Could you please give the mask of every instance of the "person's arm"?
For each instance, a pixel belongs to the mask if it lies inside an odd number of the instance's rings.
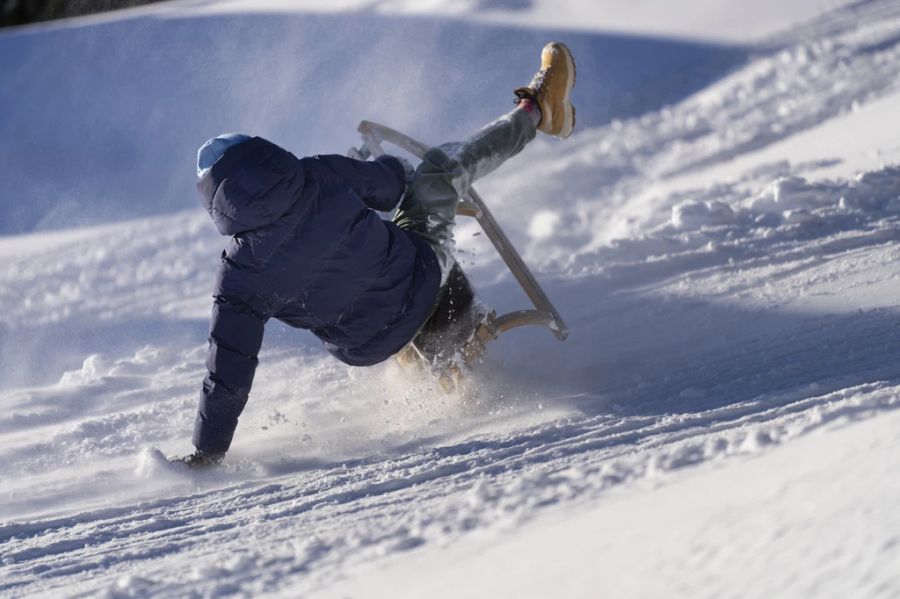
[[[193,436],[193,444],[203,454],[221,457],[229,448],[241,413],[247,401],[258,362],[257,356],[261,347],[266,318],[240,302],[223,297],[216,297],[211,320],[209,346],[206,362],[208,373],[204,380]]]
[[[324,167],[331,176],[335,176],[349,185],[358,196],[372,209],[382,211],[391,211],[398,204],[405,190],[407,178],[403,164],[398,158],[388,155],[381,156],[372,161],[362,161],[338,155],[320,155],[312,157],[316,163]]]

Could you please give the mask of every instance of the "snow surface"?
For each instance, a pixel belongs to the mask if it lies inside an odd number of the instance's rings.
[[[548,30],[552,29],[604,31],[646,35],[659,35],[734,42],[748,42],[779,32],[788,23],[806,20],[848,3],[843,0],[757,0],[751,4],[717,0],[692,0],[689,4],[659,0],[519,0],[220,0],[214,3],[195,1],[179,7],[192,14],[220,14],[224,12],[270,11],[280,13],[290,13],[299,10],[321,12],[368,10],[380,14],[396,14],[416,16],[439,16],[472,20],[478,22],[511,24]]]
[[[0,588],[1,596],[563,597],[895,597],[900,595],[900,449],[900,299],[900,147],[893,127],[900,115],[900,5],[873,0],[795,12],[766,40],[741,47],[547,29],[542,3],[431,3],[427,17],[398,9],[385,18],[350,3],[337,13],[303,9],[277,17],[240,13],[235,2],[187,2],[0,35],[0,71],[11,84],[0,89],[0,203],[6,236],[0,238]],[[508,107],[508,89],[531,75],[541,42],[553,36],[571,43],[579,63],[579,130],[568,141],[540,140],[478,187],[567,320],[573,334],[564,344],[542,330],[516,330],[498,340],[476,372],[474,398],[453,398],[389,365],[352,369],[327,357],[311,336],[270,323],[253,392],[226,463],[214,472],[189,473],[168,467],[163,456],[186,453],[201,378],[213,271],[222,244],[191,190],[192,154],[207,136],[235,128],[271,136],[300,153],[344,150],[359,118],[377,118],[431,142],[459,135]],[[463,222],[457,236],[461,259],[486,302],[502,310],[523,307],[525,299],[473,222]],[[394,58],[416,75],[400,83],[382,71]],[[684,68],[688,81],[662,76],[652,65]],[[488,74],[461,88],[474,64]],[[738,19],[744,4],[730,1],[724,14]]]
[[[847,597],[890,596],[900,567],[900,512],[885,498],[898,496],[900,457],[900,416],[897,412],[859,422],[845,412],[822,430],[804,436],[775,452],[762,449],[771,442],[767,434],[754,426],[740,450],[748,457],[741,467],[706,467],[674,477],[656,471],[636,484],[639,493],[611,491],[601,506],[578,505],[562,514],[551,514],[538,526],[496,530],[459,543],[443,551],[391,557],[378,565],[365,568],[366,574],[336,585],[324,597],[527,597],[577,597],[581,596],[660,597],[675,595],[693,597]],[[840,545],[822,543],[823,529],[840,538]],[[840,567],[849,561],[856,566],[851,570]],[[803,562],[808,568],[790,567]],[[882,525],[871,527],[874,518]],[[584,473],[569,473],[575,479]]]

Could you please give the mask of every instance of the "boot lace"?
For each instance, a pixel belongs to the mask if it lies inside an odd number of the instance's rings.
[[[548,68],[537,72],[533,78],[529,86],[516,89],[514,94],[520,99],[528,99],[533,101],[537,101],[537,97],[546,83],[550,73]]]
[[[549,69],[545,69],[537,72],[532,81],[530,86],[536,94],[540,92],[544,85],[549,75]]]

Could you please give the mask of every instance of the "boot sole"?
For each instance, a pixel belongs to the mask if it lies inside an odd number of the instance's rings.
[[[558,46],[562,49],[566,60],[568,77],[566,84],[566,92],[563,100],[564,110],[564,119],[560,133],[556,136],[563,138],[569,137],[574,129],[576,117],[575,112],[575,108],[571,101],[571,91],[575,84],[577,75],[575,62],[572,53],[566,45],[557,41]]]

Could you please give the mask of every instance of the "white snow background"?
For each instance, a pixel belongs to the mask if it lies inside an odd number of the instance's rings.
[[[219,1],[188,0],[0,33],[0,497],[0,596],[9,597],[898,597],[900,593],[900,132],[900,4],[893,0],[775,2],[629,0]],[[541,139],[477,186],[573,330],[564,344],[543,330],[516,330],[499,339],[477,370],[474,400],[453,399],[388,365],[351,369],[326,356],[311,335],[269,323],[253,391],[225,465],[213,472],[183,473],[164,467],[162,455],[186,454],[203,370],[212,278],[222,244],[193,190],[195,148],[217,132],[243,131],[268,137],[299,155],[347,151],[360,118],[379,120],[433,144],[460,138],[511,107],[511,90],[534,74],[541,46],[552,38],[567,42],[578,61],[578,130],[566,141]],[[457,234],[460,256],[485,301],[502,310],[524,307],[525,299],[475,224],[462,221]]]

